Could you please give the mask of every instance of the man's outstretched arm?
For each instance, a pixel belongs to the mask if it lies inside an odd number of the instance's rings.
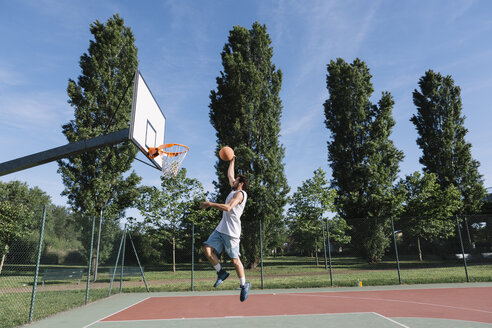
[[[229,211],[236,206],[242,202],[244,197],[242,192],[237,192],[231,200],[226,204],[222,204],[206,201],[201,203],[200,207],[203,208],[212,207],[217,209],[220,210],[228,212]]]
[[[227,173],[227,174],[229,181],[231,187],[234,187],[233,186],[235,179],[234,171],[235,159],[235,155],[232,160],[229,163],[229,167]]]

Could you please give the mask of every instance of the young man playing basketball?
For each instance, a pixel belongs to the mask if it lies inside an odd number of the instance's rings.
[[[248,189],[249,181],[244,175],[239,175],[235,179],[234,172],[234,167],[235,157],[229,162],[228,177],[232,190],[227,197],[225,204],[214,203],[207,201],[201,203],[201,208],[212,207],[223,211],[222,218],[220,222],[203,246],[203,251],[208,260],[216,270],[218,277],[214,287],[220,285],[230,274],[221,267],[217,255],[221,253],[224,249],[231,259],[239,279],[241,291],[240,296],[240,301],[243,302],[247,299],[249,293],[250,285],[246,280],[242,263],[239,257],[239,248],[241,229],[241,223],[240,218],[243,212],[247,198],[246,190]]]

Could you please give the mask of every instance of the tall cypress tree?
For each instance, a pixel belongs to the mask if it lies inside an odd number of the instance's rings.
[[[92,138],[124,129],[129,127],[132,98],[132,90],[131,85],[138,63],[134,37],[130,29],[124,25],[123,19],[116,14],[104,24],[96,20],[89,28],[95,39],[90,41],[88,52],[83,54],[80,59],[81,74],[76,82],[70,78],[67,90],[70,104],[74,109],[74,119],[63,126],[63,132],[69,143]],[[114,219],[118,219],[125,208],[129,206],[136,195],[136,186],[141,179],[133,172],[125,177],[123,173],[128,171],[136,155],[136,147],[126,141],[118,145],[103,147],[58,161],[65,189],[62,193],[67,196],[70,205],[77,212],[84,213],[87,218],[96,216],[102,219],[103,213],[109,226],[114,226]],[[103,245],[107,246],[101,256],[102,260],[109,255],[111,248],[108,237],[103,233]],[[106,231],[115,234],[114,227]]]
[[[419,135],[417,143],[423,152],[420,162],[424,167],[424,171],[436,174],[439,185],[444,189],[452,184],[460,191],[464,205],[461,211],[465,213],[475,213],[480,210],[485,193],[482,176],[478,170],[480,163],[471,157],[471,144],[465,141],[465,137],[468,131],[464,126],[465,118],[462,114],[462,106],[459,87],[455,85],[451,76],[444,76],[429,69],[419,81],[420,91],[414,90],[413,95],[413,100],[418,112],[412,116],[411,121],[415,126]]]
[[[287,201],[287,194],[289,190],[284,172],[284,148],[279,141],[282,106],[279,94],[281,88],[282,74],[272,63],[273,50],[266,26],[255,22],[250,30],[239,26],[234,26],[230,33],[221,55],[224,69],[217,78],[217,90],[212,90],[210,96],[210,122],[216,130],[217,142],[217,153],[222,146],[227,145],[235,149],[237,173],[245,174],[250,180],[249,196],[243,218],[242,253],[247,267],[255,267],[259,259],[259,242],[258,219],[262,220],[265,234],[264,241],[267,245],[271,240],[271,233],[277,230],[272,228],[281,224],[283,208]],[[214,182],[217,190],[217,201],[224,202],[230,188],[227,176],[228,162],[218,161],[216,167],[218,180]]]
[[[389,218],[394,215],[401,203],[402,197],[393,186],[399,171],[399,163],[403,158],[403,153],[397,149],[389,138],[394,122],[391,113],[394,102],[390,93],[384,91],[377,105],[373,104],[369,100],[373,92],[369,67],[358,58],[351,64],[346,63],[342,58],[328,64],[327,85],[330,97],[324,104],[326,126],[331,132],[331,139],[328,143],[328,159],[333,172],[332,185],[338,193],[336,200],[339,214],[353,227],[351,231],[353,244],[371,263],[380,260],[390,241],[388,232],[389,226]]]

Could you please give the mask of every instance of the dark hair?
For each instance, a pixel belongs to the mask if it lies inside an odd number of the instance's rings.
[[[242,183],[243,183],[243,190],[248,191],[249,185],[249,181],[247,177],[241,174],[238,174],[237,177],[239,178],[239,182]]]

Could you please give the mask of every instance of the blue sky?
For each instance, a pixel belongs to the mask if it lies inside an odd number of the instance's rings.
[[[209,121],[209,93],[216,88],[215,80],[222,68],[220,54],[232,27],[238,25],[250,28],[255,21],[266,24],[274,50],[273,63],[284,72],[281,96],[283,104],[280,141],[286,147],[285,170],[292,192],[320,166],[331,174],[328,164],[326,143],[330,135],[324,124],[323,102],[329,97],[326,88],[326,64],[339,57],[350,63],[358,56],[370,66],[374,88],[372,102],[377,102],[383,91],[390,91],[395,101],[393,115],[396,122],[391,138],[405,155],[401,167],[400,178],[422,168],[418,160],[422,153],[416,144],[417,133],[409,119],[417,111],[412,102],[412,92],[418,85],[419,78],[429,69],[452,76],[456,85],[460,86],[468,141],[472,143],[472,156],[481,163],[480,172],[484,177],[485,187],[492,187],[492,135],[490,131],[492,95],[492,1],[436,1],[204,1],[57,1],[53,0],[21,1],[0,0],[0,34],[2,42],[0,57],[0,162],[6,161],[66,144],[60,126],[73,118],[73,109],[68,105],[66,89],[68,78],[76,79],[80,75],[79,58],[88,48],[91,37],[89,25],[96,20],[103,22],[118,12],[135,35],[141,72],[167,118],[166,142],[185,143],[191,149],[183,165],[188,171],[189,176],[197,178],[207,190],[213,191],[216,134]],[[21,180],[45,190],[56,205],[66,205],[66,199],[60,195],[64,188],[55,163],[51,163],[1,177],[0,181]],[[142,184],[159,186],[161,173],[135,160],[133,168],[143,179]],[[136,215],[133,209],[127,215]]]

